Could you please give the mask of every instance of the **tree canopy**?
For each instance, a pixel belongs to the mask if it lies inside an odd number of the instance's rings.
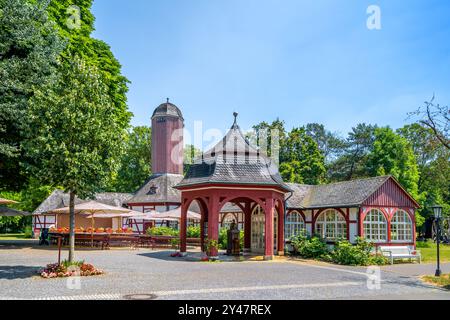
[[[24,129],[28,123],[27,112],[29,99],[33,96],[34,90],[51,80],[55,73],[57,58],[64,48],[64,42],[59,37],[54,24],[48,17],[44,1],[37,1],[31,2],[20,0],[0,0],[0,135],[0,189],[6,189],[19,191],[27,182],[27,176],[23,173],[20,163],[24,155],[21,149],[21,145],[24,139]]]

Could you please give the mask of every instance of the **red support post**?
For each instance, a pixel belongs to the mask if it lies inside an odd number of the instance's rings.
[[[251,202],[249,201],[245,203],[244,218],[244,251],[251,251],[251,214],[252,216],[251,207]]]
[[[277,254],[280,255],[284,255],[284,207],[283,201],[279,201],[280,205],[279,207],[278,218],[278,243]]]
[[[219,212],[219,199],[215,195],[210,198],[210,204],[208,210],[208,239],[209,241],[214,240],[218,243]],[[212,247],[210,248],[209,257],[212,258],[218,258],[218,248],[216,247]]]
[[[187,213],[188,209],[185,203],[186,203],[185,199],[182,199],[181,213],[180,226],[180,252],[182,253],[186,253],[186,244],[187,226]]]
[[[267,260],[272,260],[273,258],[274,240],[273,223],[275,206],[274,208],[274,202],[273,198],[267,198],[266,201],[265,210],[264,208],[265,214],[265,254],[264,259]]]

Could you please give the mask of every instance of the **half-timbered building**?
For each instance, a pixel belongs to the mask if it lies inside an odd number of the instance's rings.
[[[246,139],[235,120],[225,137],[213,148],[204,153],[191,164],[187,173],[183,175],[183,117],[179,108],[168,101],[155,108],[152,117],[152,174],[135,193],[98,193],[94,200],[108,204],[127,207],[140,212],[167,211],[181,206],[180,234],[181,252],[186,252],[187,210],[201,212],[201,240],[203,245],[206,238],[217,240],[220,227],[227,226],[234,220],[244,232],[244,250],[263,254],[268,260],[275,254],[283,254],[286,240],[300,232],[319,235],[331,243],[339,239],[347,239],[351,242],[355,242],[356,237],[363,237],[377,244],[415,246],[415,212],[419,205],[392,175],[320,185],[309,185],[284,183],[274,162]],[[69,223],[67,218],[46,214],[51,210],[68,205],[68,196],[57,189],[34,211],[33,222],[35,232],[52,225],[62,226]],[[123,220],[122,224],[128,224],[136,233],[143,233],[149,226],[146,222],[137,220]],[[113,227],[113,223],[106,220],[102,224]],[[80,216],[77,223],[88,224]],[[77,199],[78,203],[87,200]]]

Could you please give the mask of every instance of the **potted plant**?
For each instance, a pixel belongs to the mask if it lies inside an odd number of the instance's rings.
[[[205,240],[206,252],[210,260],[214,261],[217,260],[217,257],[212,255],[211,253],[213,249],[218,250],[219,246],[218,241],[213,239],[207,239]]]

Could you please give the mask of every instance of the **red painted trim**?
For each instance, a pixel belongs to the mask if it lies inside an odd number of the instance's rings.
[[[294,210],[296,209],[287,211],[287,215],[289,215],[293,213],[294,212],[295,212],[301,215],[302,219],[303,219],[304,223],[308,223],[306,221],[306,217],[304,213],[300,210]],[[309,223],[311,223],[310,221]]]

